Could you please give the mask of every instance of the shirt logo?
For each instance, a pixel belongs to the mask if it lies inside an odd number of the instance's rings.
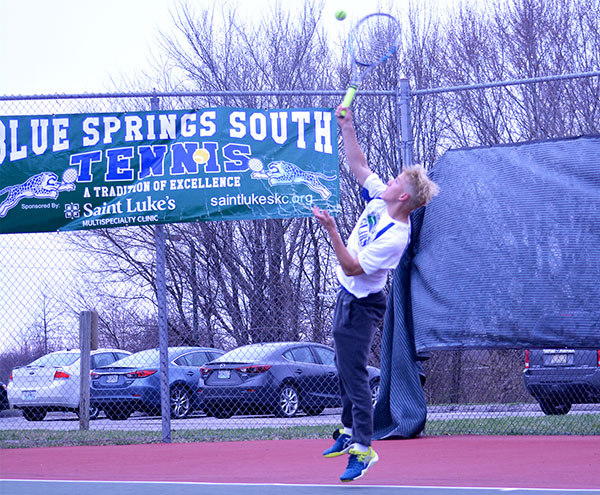
[[[358,227],[358,242],[361,247],[368,245],[371,241],[376,227],[379,221],[379,216],[374,213],[370,213],[361,221]]]

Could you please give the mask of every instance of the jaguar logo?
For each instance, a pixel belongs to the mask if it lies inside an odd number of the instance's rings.
[[[10,209],[14,208],[23,198],[46,199],[57,199],[60,192],[76,190],[74,183],[77,178],[77,171],[73,167],[64,171],[62,178],[62,182],[58,181],[58,176],[52,172],[42,172],[31,177],[23,183],[3,188],[0,192],[0,196],[7,193],[7,196],[0,205],[0,218],[5,217]]]
[[[328,199],[332,193],[320,180],[332,181],[338,178],[334,175],[330,176],[317,172],[308,172],[302,169],[293,163],[282,161],[274,161],[269,163],[265,169],[262,162],[256,158],[249,159],[249,166],[252,171],[251,177],[254,179],[266,179],[271,186],[276,185],[289,185],[301,183],[320,195],[324,199]]]

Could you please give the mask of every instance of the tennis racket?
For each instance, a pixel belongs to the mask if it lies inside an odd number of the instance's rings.
[[[379,65],[385,62],[397,52],[400,41],[401,30],[400,23],[391,15],[383,13],[373,13],[362,18],[353,28],[349,36],[349,49],[352,60],[352,75],[350,84],[342,102],[343,106],[350,107],[359,86],[363,79]],[[345,116],[345,110],[340,115]]]

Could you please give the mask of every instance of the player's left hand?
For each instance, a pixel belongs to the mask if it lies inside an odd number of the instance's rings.
[[[333,218],[329,214],[326,210],[320,210],[317,206],[313,206],[312,210],[314,215],[319,221],[328,231],[331,229],[335,229],[335,223]]]

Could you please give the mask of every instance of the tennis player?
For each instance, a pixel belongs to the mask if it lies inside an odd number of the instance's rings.
[[[337,276],[341,287],[338,292],[333,324],[333,337],[342,403],[342,429],[333,446],[323,452],[324,457],[334,457],[349,453],[348,465],[340,479],[345,482],[359,479],[379,458],[371,445],[373,430],[373,411],[367,364],[374,333],[385,312],[387,299],[384,289],[388,273],[397,266],[410,238],[410,213],[415,209],[427,204],[438,191],[438,186],[428,178],[422,166],[406,167],[401,174],[385,183],[370,169],[357,141],[351,109],[340,104],[335,113],[342,135],[346,157],[353,174],[363,188],[363,196],[368,202],[349,238],[347,247],[343,243],[334,220],[327,212],[314,207],[313,214],[328,232],[338,261]]]

